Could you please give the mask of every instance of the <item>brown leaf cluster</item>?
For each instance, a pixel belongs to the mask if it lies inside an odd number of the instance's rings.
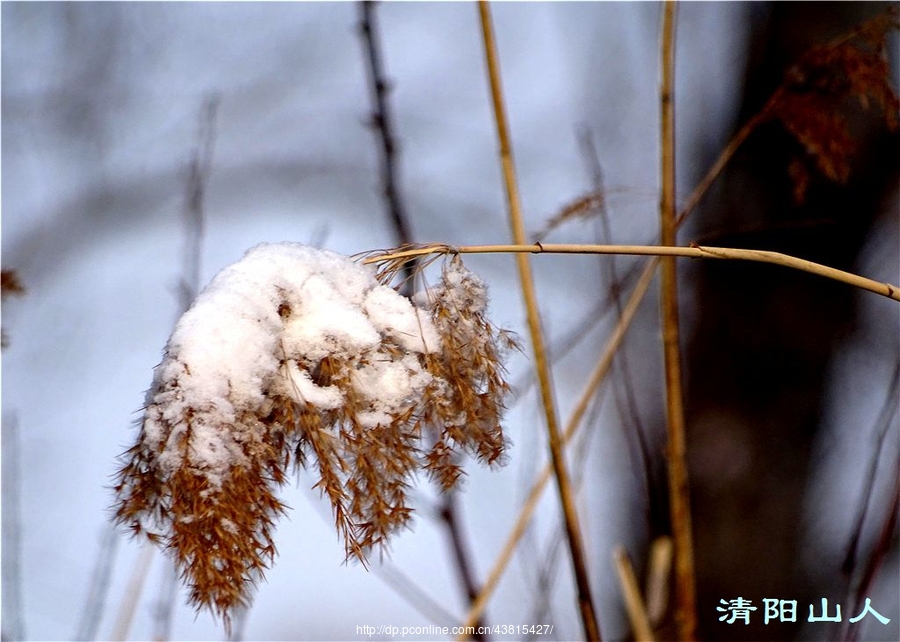
[[[898,28],[897,10],[892,9],[857,28],[843,37],[826,45],[814,47],[789,69],[781,86],[767,107],[767,116],[778,119],[804,149],[805,158],[794,160],[788,169],[794,184],[794,197],[799,202],[803,202],[809,181],[809,167],[813,166],[823,175],[834,182],[843,183],[849,179],[852,159],[857,147],[857,133],[852,129],[853,113],[857,105],[864,110],[876,107],[880,110],[885,123],[891,131],[898,131],[900,100],[890,82],[891,74],[887,51],[888,33]]]
[[[453,487],[462,472],[457,462],[462,451],[487,464],[501,462],[506,442],[499,421],[508,390],[500,355],[515,342],[486,319],[487,296],[484,284],[455,257],[444,268],[440,284],[420,297],[418,308],[437,330],[440,348],[417,354],[403,349],[395,336],[383,335],[379,349],[351,357],[331,355],[311,363],[301,355],[282,355],[277,378],[267,382],[266,402],[256,410],[235,415],[232,423],[210,426],[208,408],[184,408],[180,386],[188,368],[158,368],[136,444],[126,452],[115,482],[117,522],[169,549],[190,591],[190,603],[222,617],[227,628],[234,608],[249,601],[251,590],[275,558],[274,522],[286,507],[275,497],[291,466],[308,468],[317,478],[316,486],[332,505],[337,533],[344,540],[347,558],[364,562],[373,548],[386,548],[391,536],[409,523],[413,513],[407,491],[418,470],[433,476],[444,490]],[[421,393],[380,414],[378,400],[369,397],[360,381],[374,361],[389,362],[394,372],[419,377]],[[338,390],[343,403],[331,405],[306,401],[300,388],[310,382],[322,390]],[[227,452],[228,469],[212,473],[204,461]],[[198,439],[213,429],[217,443],[198,455]],[[277,311],[285,321],[292,313],[285,303]]]

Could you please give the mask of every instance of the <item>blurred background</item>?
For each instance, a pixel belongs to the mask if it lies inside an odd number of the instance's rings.
[[[381,147],[358,3],[27,3],[2,4],[2,264],[25,289],[12,295],[4,277],[2,383],[2,639],[224,639],[221,624],[188,608],[168,561],[108,526],[116,458],[134,439],[146,388],[175,320],[196,289],[258,242],[299,241],[348,254],[393,246],[400,240],[382,194]],[[725,262],[682,262],[680,268],[683,359],[701,639],[899,640],[898,537],[900,307],[891,300],[781,268]],[[658,82],[660,6],[655,3],[537,3],[492,5],[520,188],[529,232],[555,242],[657,243],[659,161]],[[395,173],[412,240],[458,244],[504,243],[510,241],[476,7],[461,3],[384,3],[374,11],[396,149]],[[764,123],[750,136],[680,233],[679,242],[778,250],[893,283],[900,280],[898,140],[877,100],[842,102],[854,145],[831,176],[818,154],[779,122]],[[344,561],[328,508],[305,473],[283,491],[291,512],[278,526],[279,556],[233,634],[244,639],[363,639],[357,625],[452,626],[462,622],[468,603],[437,492],[425,478],[413,486],[419,506],[414,528],[396,539],[391,555],[368,570]],[[642,577],[650,540],[667,532],[664,398],[658,302],[655,283],[632,324],[611,375],[594,397],[571,461],[604,639],[630,639],[610,552],[622,542]],[[677,190],[682,204],[738,128],[760,110],[785,77],[822,89],[795,64],[811,46],[829,42],[888,8],[885,3],[685,3],[678,6],[676,88]],[[617,320],[616,292],[629,293],[643,259],[544,255],[532,257],[562,420],[569,415]],[[527,349],[509,360],[510,378],[517,388],[504,424],[513,444],[506,467],[494,472],[471,463],[456,508],[475,583],[484,581],[546,456],[543,422]],[[485,624],[555,624],[550,640],[577,639],[581,633],[555,491],[550,488],[485,614]],[[466,258],[491,287],[493,321],[528,338],[512,256]],[[742,597],[758,607],[748,625],[720,622],[719,602]],[[763,622],[763,599],[798,600],[797,622]],[[590,192],[594,208],[548,231],[549,221]],[[809,623],[809,605],[821,616],[821,598],[842,607],[841,623]],[[889,81],[897,87],[897,31],[888,34]],[[889,624],[869,616],[850,628],[866,597]],[[664,619],[659,638],[675,635]]]

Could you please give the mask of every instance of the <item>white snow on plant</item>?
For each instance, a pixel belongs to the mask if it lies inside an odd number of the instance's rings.
[[[378,283],[371,270],[347,257],[295,243],[256,245],[238,262],[223,269],[201,293],[175,326],[149,392],[143,426],[143,446],[157,452],[163,473],[168,475],[184,463],[204,473],[216,485],[232,466],[245,464],[243,444],[259,439],[252,432],[263,428],[246,417],[265,417],[273,395],[280,395],[323,412],[338,409],[345,401],[343,392],[336,385],[318,385],[311,374],[325,357],[348,368],[360,423],[368,427],[391,421],[391,416],[411,407],[433,379],[421,364],[420,355],[439,350],[441,341],[428,313],[389,287]],[[189,441],[187,449],[182,448],[186,434]]]

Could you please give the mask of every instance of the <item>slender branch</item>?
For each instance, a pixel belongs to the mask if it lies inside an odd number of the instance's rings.
[[[848,272],[777,252],[749,249],[727,248],[694,245],[689,247],[621,245],[562,244],[533,244],[451,246],[443,244],[427,245],[369,256],[363,262],[369,264],[405,260],[410,258],[435,254],[526,253],[577,254],[615,254],[753,261],[778,265],[814,274],[900,301],[900,286],[870,279]]]
[[[668,448],[667,466],[669,477],[669,505],[675,555],[675,622],[679,640],[694,640],[696,636],[696,598],[689,486],[686,452],[686,430],[683,401],[679,331],[677,272],[674,257],[668,256],[661,260],[661,307],[666,396]],[[675,69],[675,0],[668,0],[663,6],[661,49],[661,191],[660,211],[661,245],[676,245],[675,150],[674,77]]]
[[[588,640],[600,640],[600,630],[592,599],[586,560],[574,499],[560,438],[549,370],[546,357],[537,300],[529,260],[525,254],[516,254],[517,266],[528,320],[536,371],[540,384],[541,396],[546,418],[549,446],[562,509],[578,595],[578,599],[584,633]],[[484,47],[500,148],[500,153],[513,237],[515,243],[525,243],[526,235],[521,211],[500,80],[498,57],[488,5],[482,0],[478,4],[484,40]]]

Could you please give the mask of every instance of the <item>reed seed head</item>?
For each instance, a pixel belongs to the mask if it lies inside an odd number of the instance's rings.
[[[190,602],[223,618],[227,628],[233,608],[249,603],[251,589],[275,558],[274,524],[286,508],[276,497],[292,466],[307,468],[318,478],[315,485],[331,504],[337,532],[344,541],[346,558],[365,562],[373,548],[384,550],[395,532],[409,525],[413,513],[407,491],[418,470],[432,475],[444,490],[453,487],[462,472],[456,455],[462,451],[489,465],[501,462],[506,444],[499,420],[508,391],[500,356],[511,339],[486,319],[487,288],[456,256],[444,268],[439,285],[411,302],[351,259],[297,244],[260,245],[216,276],[176,325],[148,393],[137,441],[123,456],[115,484],[117,521],[169,550],[190,590]]]

